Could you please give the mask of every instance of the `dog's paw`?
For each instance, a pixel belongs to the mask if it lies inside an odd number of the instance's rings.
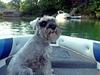
[[[54,72],[54,69],[51,69],[51,72]]]
[[[54,74],[45,74],[48,75],[56,75]]]

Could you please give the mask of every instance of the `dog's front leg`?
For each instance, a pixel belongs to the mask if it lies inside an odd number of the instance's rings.
[[[49,61],[46,63],[45,64],[42,70],[44,75],[55,75],[52,73],[51,62]]]
[[[33,75],[33,72],[31,68],[26,67],[22,69],[21,68],[18,75]]]

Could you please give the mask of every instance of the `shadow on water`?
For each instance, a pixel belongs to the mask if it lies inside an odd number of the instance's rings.
[[[95,20],[69,20],[66,24],[60,25],[60,26],[62,30],[62,34],[65,35],[74,37],[87,38],[85,39],[99,40],[100,42],[100,22]],[[19,18],[12,18],[14,19],[10,18],[0,19],[0,35],[4,36],[7,35],[22,35],[33,34],[34,32],[32,28],[29,24],[30,21],[33,20],[32,18],[22,19],[18,17]]]

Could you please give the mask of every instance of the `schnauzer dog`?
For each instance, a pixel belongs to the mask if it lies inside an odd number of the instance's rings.
[[[54,17],[50,16],[44,16],[40,18],[38,18],[30,22],[30,26],[31,24],[34,29],[35,26],[36,30],[34,36],[24,45],[25,46],[20,49],[22,50],[20,50],[14,55],[9,64],[7,70],[8,68],[8,71],[9,75],[52,75],[51,64],[50,58],[51,50],[52,50],[50,45],[49,45],[50,43],[55,41],[59,38],[60,34],[60,29],[57,24],[56,21],[56,19]]]

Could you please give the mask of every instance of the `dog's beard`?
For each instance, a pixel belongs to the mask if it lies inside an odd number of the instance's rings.
[[[42,36],[46,41],[53,42],[57,42],[55,41],[59,38],[60,34],[60,30],[61,29],[57,28],[54,30],[53,30],[50,28],[43,28],[42,31],[42,35],[44,36]]]

